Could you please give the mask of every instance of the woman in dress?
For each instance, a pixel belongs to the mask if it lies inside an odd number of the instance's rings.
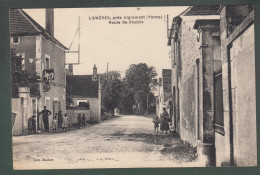
[[[165,106],[163,109],[163,113],[161,115],[161,122],[162,122],[160,126],[160,129],[162,130],[162,134],[165,130],[167,135],[167,131],[169,130],[169,116],[168,111],[167,113]]]
[[[63,116],[63,120],[62,127],[62,129],[63,127],[62,132],[65,131],[66,133],[68,126],[68,118],[66,112]]]
[[[82,127],[85,128],[86,124],[86,119],[85,114],[83,114],[82,119]]]

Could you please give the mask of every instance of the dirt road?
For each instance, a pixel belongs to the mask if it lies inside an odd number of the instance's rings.
[[[150,118],[138,116],[122,116],[109,120],[103,121],[99,124],[88,126],[82,129],[75,129],[65,133],[47,133],[25,136],[13,137],[13,149],[14,169],[49,169],[102,168],[137,167],[159,167],[200,166],[197,160],[196,150],[188,145],[182,142],[177,135],[167,134],[169,135],[154,135],[152,119]]]

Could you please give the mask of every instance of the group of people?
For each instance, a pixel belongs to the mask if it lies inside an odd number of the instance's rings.
[[[68,117],[66,113],[63,115],[61,110],[57,113],[55,113],[52,123],[53,133],[57,132],[57,128],[61,128],[63,130],[60,132],[66,132],[69,126],[69,124]]]
[[[163,109],[163,113],[162,113],[160,118],[156,115],[153,116],[154,130],[157,135],[159,131],[158,130],[160,125],[161,134],[162,132],[163,134],[165,130],[166,135],[169,129],[170,129],[169,125],[170,121],[170,118],[168,112],[167,113],[165,106]]]
[[[78,128],[80,129],[81,128],[85,128],[86,124],[86,117],[84,113],[81,117],[81,113],[79,113],[77,118],[78,122]]]
[[[65,132],[68,130],[69,124],[69,120],[67,114],[63,114],[61,110],[59,112],[54,114],[53,120],[51,124],[52,132],[57,134],[58,128],[61,128],[61,132]],[[50,132],[49,123],[49,115],[53,114],[44,106],[44,109],[37,115],[42,115],[42,119],[44,127],[45,132]],[[35,134],[36,132],[36,112],[34,112],[32,118],[31,116],[28,120],[28,134]],[[78,115],[79,128],[81,128],[81,126],[85,127],[86,125],[86,118],[84,113],[82,117],[81,116],[80,112]]]

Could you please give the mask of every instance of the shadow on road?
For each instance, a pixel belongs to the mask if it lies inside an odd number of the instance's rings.
[[[162,146],[162,148],[159,152],[163,155],[167,155],[167,156],[171,155],[172,159],[173,159],[177,162],[181,163],[182,162],[192,162],[196,161],[198,157],[197,153],[197,149],[189,144],[182,141],[179,136],[178,134],[169,134],[157,135],[146,133],[134,133],[128,134],[124,133],[124,130],[120,131],[118,131],[113,134],[108,135],[114,139],[121,139],[129,141],[137,142],[141,142],[152,145]]]

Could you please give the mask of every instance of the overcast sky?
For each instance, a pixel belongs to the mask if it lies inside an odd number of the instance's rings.
[[[179,7],[146,7],[136,8],[132,7],[118,8],[88,8],[66,9],[55,9],[54,11],[55,19],[54,34],[57,39],[67,47],[69,47],[73,39],[78,26],[78,17],[82,16],[81,41],[81,55],[81,64],[74,67],[74,74],[91,74],[92,72],[93,65],[96,64],[99,73],[104,73],[107,68],[107,63],[109,63],[109,70],[115,70],[123,72],[132,64],[145,63],[156,68],[158,74],[161,75],[161,68],[170,68],[169,47],[167,44],[167,20],[166,16],[169,15],[170,26],[172,22],[172,18],[178,15],[188,7]],[[120,20],[121,24],[109,24],[109,20],[89,20],[99,16],[108,16],[111,18],[118,16],[122,18],[125,16],[145,16],[146,19],[135,19],[131,21],[144,21],[140,24],[130,24],[127,19],[128,24],[122,24],[123,19],[119,20],[111,20],[115,22]],[[45,9],[24,9],[29,15],[45,28]],[[76,36],[71,50],[77,50],[78,41]]]

